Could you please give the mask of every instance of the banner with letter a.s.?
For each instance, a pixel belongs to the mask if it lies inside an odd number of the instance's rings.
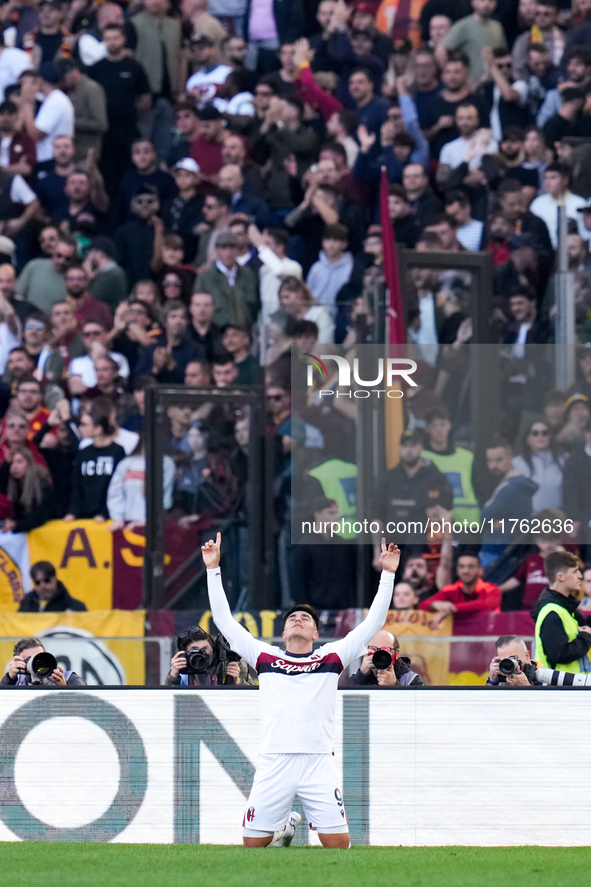
[[[145,685],[145,654],[144,650],[145,610],[127,611],[107,611],[48,613],[0,613],[0,637],[8,640],[0,640],[0,665],[3,675],[11,658],[15,639],[23,637],[37,637],[65,669],[77,672],[89,685]]]
[[[40,560],[49,561],[55,566],[58,578],[62,581],[72,596],[84,602],[89,609],[109,610],[112,605],[113,539],[107,523],[98,523],[92,520],[80,520],[72,523],[53,521],[28,534],[29,557],[31,565]]]

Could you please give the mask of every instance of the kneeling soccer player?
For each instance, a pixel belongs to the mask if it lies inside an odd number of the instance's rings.
[[[232,617],[221,580],[220,561],[221,533],[211,540],[201,548],[207,570],[208,592],[213,618],[218,629],[227,639],[233,649],[255,668],[259,676],[261,723],[260,757],[243,822],[243,842],[245,847],[289,846],[302,817],[290,809],[296,793],[301,800],[307,819],[325,847],[347,849],[350,845],[348,823],[334,763],[333,748],[338,676],[353,660],[363,655],[370,640],[384,624],[393,591],[394,575],[401,557],[398,547],[382,539],[380,562],[383,570],[378,590],[365,620],[345,637],[314,650],[314,641],[319,637],[317,612],[308,605],[295,605],[284,616],[285,651],[256,639]]]

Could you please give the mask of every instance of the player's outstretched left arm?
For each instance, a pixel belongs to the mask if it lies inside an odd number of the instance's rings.
[[[367,645],[377,632],[382,629],[392,599],[395,573],[398,567],[401,553],[398,547],[391,542],[388,546],[384,537],[381,542],[380,562],[382,569],[378,590],[364,621],[354,629],[341,641],[337,642],[339,646],[339,655],[345,667],[352,660],[366,652]]]
[[[256,641],[248,631],[233,618],[222,583],[220,566],[221,548],[221,533],[217,532],[216,541],[210,540],[202,546],[202,555],[207,571],[207,582],[209,599],[214,622],[219,630],[227,640],[232,648],[251,664],[255,665],[260,649],[260,642]]]

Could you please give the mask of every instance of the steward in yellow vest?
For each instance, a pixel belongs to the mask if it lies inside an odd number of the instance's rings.
[[[591,644],[591,617],[585,617],[578,610],[582,577],[578,559],[574,554],[564,551],[557,551],[549,554],[544,560],[545,572],[551,586],[543,592],[532,608],[531,615],[536,620],[535,633],[535,658],[540,668],[551,668],[572,673],[591,673],[591,660],[588,654]]]

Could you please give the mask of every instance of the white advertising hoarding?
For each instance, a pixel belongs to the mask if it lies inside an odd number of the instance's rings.
[[[354,844],[426,846],[451,845],[588,845],[589,839],[581,824],[590,819],[591,797],[585,764],[591,725],[591,696],[584,690],[427,690],[339,692],[335,752]],[[240,843],[242,817],[258,754],[258,692],[245,690],[109,690],[75,691],[14,689],[0,693],[0,840],[107,841],[133,843]],[[315,834],[301,827],[296,842],[318,843]]]

